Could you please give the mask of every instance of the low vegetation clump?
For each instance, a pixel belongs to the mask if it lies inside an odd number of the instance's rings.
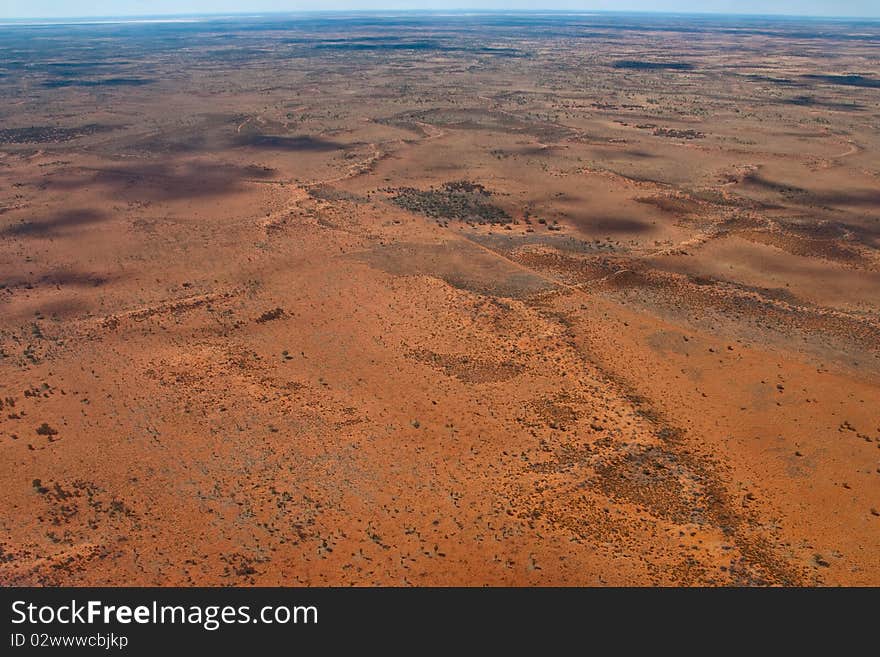
[[[107,126],[96,124],[90,124],[73,128],[53,126],[35,126],[20,128],[8,128],[0,129],[0,144],[18,144],[64,142],[112,129],[112,126]]]
[[[618,69],[641,70],[692,70],[694,65],[684,62],[665,62],[634,60],[618,60],[612,66]]]
[[[397,189],[391,200],[398,206],[413,212],[417,212],[436,219],[459,220],[483,224],[496,223],[511,223],[511,218],[506,211],[486,200],[493,195],[482,185],[466,181],[447,182],[441,188],[432,188],[426,191],[408,187]]]
[[[653,132],[654,136],[658,136],[682,139],[701,139],[705,137],[704,133],[690,129],[680,130],[681,129],[663,128],[655,128]]]
[[[284,315],[284,311],[281,307],[277,307],[261,314],[256,320],[257,323],[264,323],[282,318]]]
[[[50,437],[58,434],[58,431],[46,423],[44,422],[35,430],[38,435]]]

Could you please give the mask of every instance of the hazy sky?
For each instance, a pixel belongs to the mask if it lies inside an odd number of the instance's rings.
[[[106,16],[241,12],[252,13],[276,11],[355,9],[541,9],[706,12],[880,17],[880,0],[581,0],[266,0],[0,0],[0,17],[51,17]]]

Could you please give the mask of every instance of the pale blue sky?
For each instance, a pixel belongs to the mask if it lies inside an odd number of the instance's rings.
[[[701,12],[838,16],[880,17],[880,0],[560,0],[87,0],[0,0],[0,18],[151,15],[207,13],[248,13],[313,10],[416,9],[463,9],[512,10],[535,9]]]

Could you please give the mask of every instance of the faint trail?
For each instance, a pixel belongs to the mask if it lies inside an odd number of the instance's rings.
[[[371,154],[363,160],[350,166],[348,171],[342,175],[331,178],[323,179],[300,185],[301,189],[307,189],[326,184],[331,184],[352,178],[368,171],[383,155],[383,151],[375,144],[372,143],[368,145],[374,150]]]
[[[474,246],[516,268],[539,278],[555,286],[566,289],[573,293],[580,293],[589,296],[589,292],[576,285],[572,285],[560,280],[553,276],[531,268],[494,250],[479,243],[460,233],[455,233],[456,237]]]
[[[844,151],[838,154],[816,159],[817,167],[821,169],[827,169],[840,163],[840,160],[859,153],[862,149],[853,141],[849,139],[839,143],[844,144],[848,144],[849,147]]]
[[[832,157],[832,159],[841,159],[853,155],[857,153],[861,150],[859,146],[853,142],[849,141],[850,146],[848,150],[838,155]]]
[[[343,174],[333,177],[296,185],[291,193],[285,206],[261,219],[260,226],[264,229],[269,229],[280,226],[289,215],[302,203],[310,199],[309,190],[322,185],[335,183],[352,178],[367,172],[378,161],[382,158],[384,154],[379,145],[370,143],[370,147],[374,150],[371,154],[362,160],[350,166],[348,170]]]
[[[443,137],[447,134],[447,132],[432,124],[415,120],[416,125],[423,129],[427,134],[420,142],[422,142]]]
[[[191,310],[212,303],[229,299],[239,294],[242,290],[234,289],[229,291],[199,294],[159,301],[155,303],[95,318],[88,318],[81,323],[88,326],[100,326],[106,328],[112,328],[123,320],[141,321],[155,316],[174,312]]]
[[[323,185],[336,183],[362,175],[370,171],[373,166],[388,153],[382,147],[389,144],[404,145],[405,139],[369,144],[372,152],[362,160],[350,166],[346,172],[338,176],[316,180],[295,186],[293,197],[284,208],[273,213],[263,219],[260,223],[265,228],[280,225],[283,221],[278,221],[289,215],[304,201],[309,199],[308,190]],[[418,142],[420,143],[445,136],[447,133],[433,125],[421,122],[416,122],[428,134]]]
[[[714,239],[727,235],[729,232],[727,225],[730,218],[722,216],[722,217],[714,221],[706,228],[698,231],[690,237],[679,242],[673,245],[653,250],[649,250],[639,255],[638,259],[646,259],[654,257],[659,257],[678,254],[685,250],[699,247]]]

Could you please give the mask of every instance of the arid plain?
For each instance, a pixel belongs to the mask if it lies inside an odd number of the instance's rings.
[[[234,18],[151,24],[5,25],[0,32],[0,583],[23,585],[880,585],[880,23],[597,14],[357,15]]]

